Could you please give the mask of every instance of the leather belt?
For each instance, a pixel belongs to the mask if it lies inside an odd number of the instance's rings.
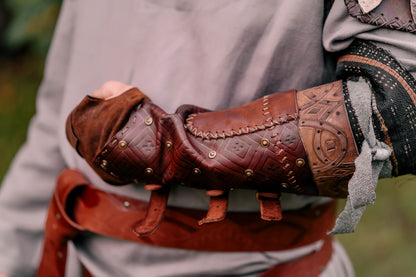
[[[321,250],[296,261],[318,256],[320,263],[326,265],[332,253],[331,240],[327,233],[333,226],[335,217],[335,201],[307,209],[285,212],[282,221],[270,222],[261,220],[256,212],[229,213],[224,221],[218,223],[199,225],[198,221],[205,215],[204,211],[185,208],[170,207],[166,209],[164,220],[153,234],[139,237],[133,230],[147,216],[148,206],[146,202],[102,191],[92,186],[80,172],[68,169],[62,172],[58,179],[56,189],[50,205],[45,231],[45,242],[42,260],[36,276],[64,276],[67,251],[67,242],[83,231],[88,231],[110,237],[156,246],[206,251],[269,251],[286,250],[310,244],[319,240],[325,240],[324,246]],[[156,209],[158,200],[156,196],[153,202]]]

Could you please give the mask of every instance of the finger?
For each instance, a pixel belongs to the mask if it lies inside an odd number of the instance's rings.
[[[124,92],[132,88],[133,86],[117,81],[107,81],[97,90],[93,92],[92,96],[97,98],[104,99],[109,99],[118,96]]]

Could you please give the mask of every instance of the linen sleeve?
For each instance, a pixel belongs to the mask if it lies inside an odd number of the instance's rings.
[[[35,115],[32,119],[29,127],[27,140],[14,159],[1,187],[0,198],[0,272],[13,276],[32,276],[38,265],[42,244],[44,223],[49,202],[54,188],[56,175],[66,166],[60,153],[58,138],[58,121],[71,50],[76,0],[65,0],[62,6],[60,14],[46,62],[44,77],[38,92]]]
[[[388,90],[380,89],[379,82],[389,89],[387,75],[383,74],[378,80],[378,73],[359,73],[365,71],[366,62],[358,64],[357,70],[352,69],[353,74],[365,76],[366,80],[348,79],[347,86],[352,105],[365,138],[365,144],[369,147],[363,147],[354,165],[362,171],[356,171],[348,186],[349,195],[344,210],[339,217],[332,233],[345,233],[352,232],[360,219],[367,205],[374,203],[375,199],[375,189],[379,177],[391,177],[392,174],[396,175],[410,173],[414,174],[414,163],[407,163],[405,157],[413,155],[411,150],[416,140],[415,132],[409,130],[409,120],[405,120],[407,111],[414,110],[414,102],[410,101],[414,96],[414,84],[410,87],[396,103],[393,95],[399,95],[394,86],[390,88],[396,94],[389,94]],[[379,26],[361,22],[356,18],[349,15],[347,6],[343,0],[336,0],[332,7],[324,25],[323,36],[323,45],[328,52],[353,54],[351,49],[356,39],[368,42],[381,48],[374,53],[384,57],[378,64],[389,61],[388,67],[394,76],[400,76],[413,84],[416,71],[416,62],[414,58],[416,51],[416,37],[414,33],[391,29],[389,25]],[[350,75],[347,71],[355,66],[341,59],[338,65],[338,75],[345,77]],[[400,21],[398,13],[396,19]],[[412,112],[409,116],[414,116]],[[367,173],[371,171],[371,176]]]

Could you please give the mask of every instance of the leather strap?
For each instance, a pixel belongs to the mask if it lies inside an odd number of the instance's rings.
[[[46,225],[45,242],[42,259],[37,276],[62,276],[65,269],[67,242],[85,230],[110,237],[156,246],[207,251],[262,251],[285,250],[307,245],[327,237],[327,232],[333,227],[334,221],[335,202],[331,202],[323,205],[298,211],[285,212],[282,221],[265,222],[259,218],[257,213],[228,213],[226,220],[213,224],[205,224],[201,226],[197,223],[204,215],[204,211],[183,208],[167,207],[165,214],[165,219],[160,225],[158,229],[148,236],[137,236],[133,229],[145,218],[148,208],[148,203],[95,189],[80,172],[73,170],[65,170],[58,178],[57,187],[50,208]]]
[[[333,252],[332,241],[328,235],[324,240],[322,247],[317,251],[305,256],[298,259],[281,264],[273,267],[262,274],[258,277],[274,277],[278,276],[305,277],[318,277],[323,271],[330,260]]]

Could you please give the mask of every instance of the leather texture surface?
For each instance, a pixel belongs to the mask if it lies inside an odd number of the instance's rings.
[[[326,234],[332,228],[335,218],[335,201],[314,207],[284,213],[284,220],[277,222],[267,222],[259,219],[258,214],[253,212],[243,213],[229,213],[227,219],[219,223],[200,226],[197,221],[203,216],[204,211],[182,208],[167,208],[165,219],[156,231],[150,236],[137,236],[134,228],[138,222],[145,220],[148,210],[148,203],[138,200],[99,190],[89,183],[87,179],[78,171],[67,169],[61,173],[57,181],[57,187],[49,210],[46,228],[44,250],[37,276],[64,276],[66,260],[67,242],[82,232],[87,231],[119,239],[158,246],[204,251],[265,251],[291,249],[303,246],[323,239],[331,242],[331,237]],[[326,253],[319,253],[321,259],[326,260]]]
[[[332,83],[309,89],[298,93],[297,97],[299,108],[299,130],[308,155],[309,163],[316,183],[319,191],[319,195],[325,195],[335,197],[346,197],[348,193],[348,182],[355,170],[354,160],[358,157],[358,152],[350,125],[346,109],[344,103],[344,97],[342,85],[342,81],[338,81]]]
[[[152,233],[162,221],[170,186],[179,185],[206,190],[211,199],[207,216],[201,220],[200,224],[224,220],[228,202],[227,192],[231,189],[251,189],[257,191],[262,220],[281,220],[280,196],[281,192],[336,197],[347,197],[347,183],[355,168],[353,162],[357,154],[343,101],[341,81],[299,92],[293,90],[271,94],[245,105],[222,111],[212,112],[195,106],[187,105],[182,106],[173,114],[168,114],[144,97],[131,100],[137,105],[132,108],[125,124],[110,138],[101,138],[106,144],[93,144],[91,149],[87,148],[90,137],[81,142],[90,153],[98,153],[94,156],[85,156],[91,166],[106,181],[117,185],[143,182],[147,184],[145,188],[152,191],[151,210],[146,219],[134,229],[141,235]],[[73,118],[68,121],[67,131],[75,137],[90,133],[85,129],[86,123],[74,127],[77,121]],[[81,112],[73,111],[78,120],[92,120]],[[69,139],[75,148],[79,146],[79,142]],[[84,111],[87,105],[82,102],[81,107]],[[103,130],[102,134],[107,134],[108,130]]]
[[[348,13],[362,22],[371,24],[387,28],[414,33],[416,32],[416,24],[414,20],[414,15],[413,13],[414,9],[412,1],[406,0],[384,0],[374,9],[367,13],[363,12],[359,5],[358,0],[344,0],[347,7]]]
[[[68,139],[71,144],[84,159],[92,165],[91,163],[99,152],[107,143],[109,138],[113,137],[125,124],[133,108],[144,99],[148,97],[136,88],[132,88],[121,95],[111,99],[105,100],[89,96],[85,97],[79,105],[71,113],[68,117],[66,127],[66,134]],[[116,184],[119,180],[111,177],[111,183]]]
[[[306,155],[298,130],[295,90],[266,96],[252,103],[229,110],[217,112],[207,112],[194,106],[181,106],[177,113],[172,115],[166,114],[154,104],[146,101],[132,113],[126,127],[119,131],[95,159],[94,164],[103,177],[110,176],[109,180],[115,176],[126,183],[134,181],[144,181],[148,183],[177,184],[210,190],[225,190],[242,188],[273,192],[282,191],[316,195],[317,191],[307,164]],[[121,145],[126,145],[124,149]]]

